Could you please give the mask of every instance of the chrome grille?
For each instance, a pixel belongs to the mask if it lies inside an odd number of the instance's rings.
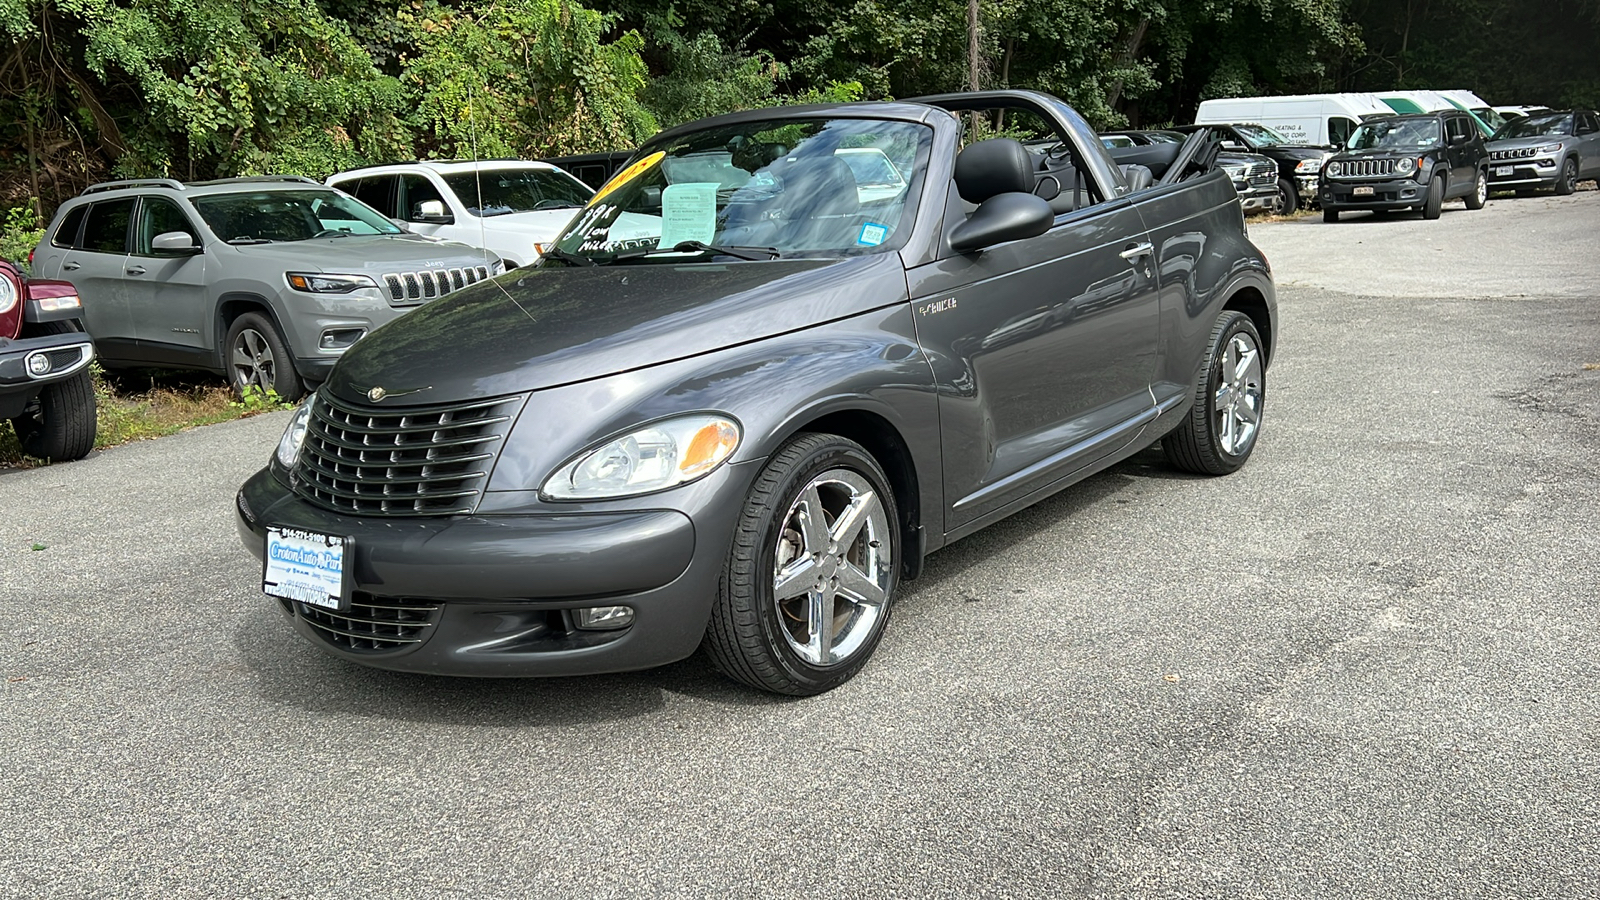
[[[522,397],[500,398],[443,406],[385,409],[346,406],[320,394],[315,398],[301,457],[294,470],[293,489],[303,498],[327,509],[366,516],[427,516],[465,514],[475,508],[510,425],[522,402]]]
[[[325,641],[346,651],[373,653],[398,650],[424,642],[437,619],[442,602],[422,599],[377,597],[361,592],[354,592],[348,611],[342,612],[297,602],[285,601],[303,621],[314,627]]]
[[[1359,159],[1340,161],[1341,171],[1338,177],[1343,178],[1352,178],[1371,177],[1393,175],[1397,161],[1393,159]]]
[[[1247,179],[1252,185],[1274,184],[1277,179],[1278,171],[1276,163],[1270,162],[1252,163],[1246,170]]]
[[[381,276],[391,301],[397,303],[420,302],[447,294],[490,277],[490,269],[486,266],[471,266],[449,269],[428,269],[409,272],[387,273]]]
[[[1503,160],[1524,159],[1533,158],[1537,153],[1536,148],[1527,148],[1503,149],[1491,151],[1491,158],[1494,160]]]

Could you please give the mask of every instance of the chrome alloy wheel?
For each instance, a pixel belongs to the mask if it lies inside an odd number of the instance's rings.
[[[270,344],[266,336],[252,328],[244,328],[235,338],[230,351],[230,363],[235,384],[242,391],[255,386],[264,392],[275,387],[276,361]]]
[[[840,468],[823,472],[810,480],[783,517],[775,550],[773,594],[789,649],[811,665],[823,667],[846,662],[868,641],[884,612],[892,571],[890,528],[883,504],[866,479],[852,470]]]
[[[1259,348],[1249,334],[1237,333],[1229,341],[1220,359],[1213,401],[1217,440],[1223,452],[1236,457],[1249,449],[1259,428],[1262,412],[1263,366]]]
[[[1475,191],[1476,203],[1480,208],[1486,203],[1489,191],[1486,176],[1480,172],[1477,179]]]

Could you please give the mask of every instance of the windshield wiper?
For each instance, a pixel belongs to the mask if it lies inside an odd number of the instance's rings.
[[[544,252],[542,258],[554,258],[571,265],[583,267],[591,267],[597,265],[595,261],[588,257],[566,251],[552,246]]]
[[[782,252],[772,247],[725,247],[692,240],[680,242],[669,248],[658,247],[620,253],[613,257],[612,261],[635,259],[664,253],[699,252],[727,256],[750,261],[764,261],[778,258]]]

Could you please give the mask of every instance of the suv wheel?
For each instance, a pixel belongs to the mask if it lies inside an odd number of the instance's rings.
[[[1555,184],[1555,192],[1559,195],[1570,195],[1575,192],[1579,173],[1578,165],[1576,159],[1568,158],[1563,164],[1562,171]]]
[[[1443,177],[1435,177],[1430,182],[1426,199],[1422,208],[1422,217],[1426,220],[1432,220],[1440,218],[1445,190],[1445,185]]]
[[[1279,178],[1277,184],[1278,193],[1276,214],[1285,215],[1293,214],[1298,209],[1298,195],[1292,182],[1284,178]]]
[[[1193,405],[1184,423],[1163,439],[1163,450],[1175,467],[1200,474],[1223,475],[1237,470],[1246,462],[1256,442],[1262,421],[1266,386],[1265,365],[1259,334],[1249,316],[1231,309],[1220,316],[1214,326],[1206,363],[1195,384]]]
[[[250,390],[273,391],[284,401],[296,401],[303,395],[303,386],[293,366],[293,360],[287,346],[270,320],[259,313],[246,313],[235,319],[227,334],[224,351],[228,377],[235,392],[242,397]]]
[[[899,521],[894,496],[882,468],[862,446],[836,435],[803,433],[776,452],[754,483],[740,517],[703,643],[717,668],[739,682],[778,693],[803,696],[822,693],[847,681],[861,669],[875,650],[887,623],[899,565]]]
[[[1488,186],[1486,173],[1481,170],[1477,173],[1474,191],[1465,198],[1467,210],[1479,210],[1485,207],[1488,196]]]

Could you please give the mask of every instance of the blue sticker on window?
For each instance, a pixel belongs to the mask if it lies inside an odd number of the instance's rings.
[[[867,221],[862,227],[857,240],[857,245],[874,246],[881,244],[887,239],[889,232],[888,226]]]

